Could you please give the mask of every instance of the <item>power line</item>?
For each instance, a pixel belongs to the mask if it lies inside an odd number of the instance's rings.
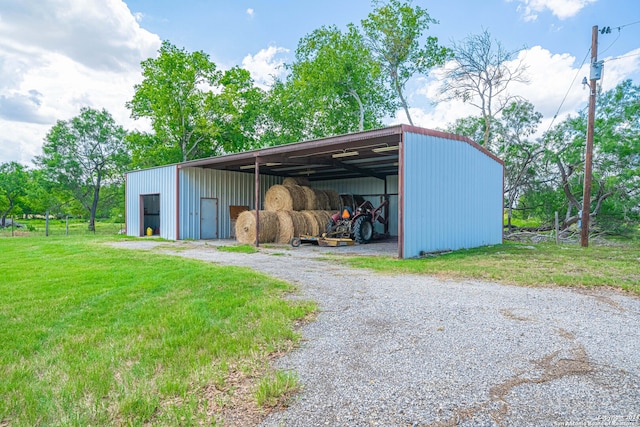
[[[557,110],[553,117],[553,118],[546,132],[545,133],[549,132],[552,126],[569,94],[579,74],[582,67],[585,63],[591,50],[591,48],[589,48],[586,53],[584,58],[581,64],[578,68],[576,73],[568,89]]]
[[[607,48],[600,52],[601,55],[605,53],[607,51],[617,42],[621,35],[621,30],[626,27],[638,24],[640,24],[640,21],[636,21],[631,23],[615,27],[614,25],[613,29],[617,29],[618,31],[617,37],[615,39]],[[612,29],[612,27],[608,26],[606,26],[600,29],[601,34],[610,34]]]
[[[608,59],[604,62],[608,62],[621,59],[630,57],[639,56],[640,54],[640,52],[638,53],[626,55],[621,56]]]
[[[610,44],[607,48],[600,52],[600,55],[604,54],[607,51],[617,42],[621,35],[621,32],[619,27],[618,30],[618,34],[614,41]]]
[[[637,21],[627,24],[615,27],[613,28],[617,28],[619,30],[626,27],[638,24],[640,24],[640,21]]]

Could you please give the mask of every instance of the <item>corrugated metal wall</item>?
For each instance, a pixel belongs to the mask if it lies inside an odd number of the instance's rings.
[[[502,243],[503,169],[501,164],[465,142],[406,132],[404,148],[404,257],[416,257],[423,251],[427,252],[475,247]]]
[[[384,194],[384,181],[376,178],[368,177],[370,178],[358,178],[337,180],[319,181],[312,182],[312,187],[320,189],[332,189],[342,194],[358,194],[366,196],[365,199],[369,200],[376,208],[381,202],[380,198],[372,195]],[[392,195],[388,198],[390,199],[389,212],[389,233],[397,237],[398,229],[398,176],[389,176],[387,179],[387,193]],[[377,222],[375,227],[376,231],[382,233],[384,230],[384,226]]]
[[[160,194],[160,236],[167,239],[173,240],[177,238],[176,234],[177,214],[176,197],[177,185],[176,181],[177,173],[177,165],[155,168],[126,173],[126,228],[128,236],[140,236],[141,226],[141,216],[140,195]]]
[[[181,208],[180,227],[180,239],[200,239],[200,198],[214,198],[218,200],[218,238],[229,238],[231,234],[231,222],[229,209],[230,205],[249,206],[250,209],[254,209],[254,173],[245,173],[224,171],[202,168],[182,168],[180,172],[180,204]],[[282,178],[272,176],[260,175],[260,185],[261,203],[264,204],[264,195],[269,187],[282,182]]]

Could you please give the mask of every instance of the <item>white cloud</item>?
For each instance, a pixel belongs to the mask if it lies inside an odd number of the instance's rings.
[[[558,123],[571,114],[575,114],[586,106],[588,101],[588,91],[581,86],[582,77],[589,77],[588,57],[585,64],[580,67],[583,57],[577,58],[568,54],[554,54],[538,45],[521,52],[512,65],[521,60],[527,67],[528,84],[522,83],[513,83],[509,88],[510,94],[520,96],[532,103],[537,111],[543,114],[544,118],[539,128],[540,132],[546,131],[557,111],[558,115],[554,122]],[[410,113],[416,125],[431,128],[442,128],[459,118],[480,114],[478,109],[456,100],[447,102],[440,102],[434,106],[410,108]],[[605,63],[603,77],[600,83],[605,91],[613,88],[625,79],[635,76],[640,72],[640,47],[623,55],[618,59],[604,58]],[[430,79],[422,79],[413,96],[413,105],[417,105],[418,95],[430,103],[437,101],[443,74],[442,68],[432,71]],[[397,118],[393,123],[408,122],[403,111],[398,111]]]
[[[616,58],[608,57],[603,58],[604,64],[601,83],[605,91],[613,88],[619,83],[626,79],[633,78],[635,83],[637,84],[637,78],[640,77],[640,47]]]
[[[250,8],[246,9],[246,14],[251,18],[253,18],[255,13],[254,9],[253,8]]]
[[[242,59],[242,67],[249,71],[257,86],[267,90],[273,83],[275,77],[280,77],[284,75],[285,71],[283,67],[284,63],[284,59],[280,54],[286,54],[289,50],[281,47],[271,46],[267,48],[260,50],[257,54],[253,55],[249,54]]]
[[[553,15],[562,20],[575,16],[581,10],[588,5],[597,1],[597,0],[514,0],[520,2],[519,3],[517,10],[523,14],[523,19],[526,21],[533,21],[537,19],[539,13],[549,10]]]
[[[145,126],[132,121],[124,105],[133,95],[133,86],[141,80],[139,64],[141,60],[154,55],[160,45],[159,37],[141,28],[136,18],[121,0],[47,0],[36,2],[15,2],[0,0],[2,11],[0,22],[0,126],[3,130],[0,140],[0,162],[15,160],[28,164],[32,157],[39,154],[43,139],[56,120],[66,120],[78,114],[81,107],[106,108],[118,122],[128,128]]]

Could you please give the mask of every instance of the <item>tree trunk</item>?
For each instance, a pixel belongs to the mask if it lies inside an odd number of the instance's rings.
[[[484,142],[483,146],[487,149],[490,147],[488,147],[490,132],[490,116],[486,115],[485,115],[484,119],[485,123],[484,136],[483,135]]]
[[[364,108],[361,99],[357,93],[354,89],[350,89],[349,92],[352,97],[356,100],[359,106],[359,131],[363,131],[364,129]]]
[[[89,227],[89,231],[95,232],[95,218],[99,199],[99,195],[101,183],[101,173],[99,170],[96,182],[96,184],[94,187],[94,194],[90,212]]]
[[[402,93],[402,89],[398,80],[397,76],[396,75],[394,78],[395,87],[396,91],[397,92],[406,115],[410,125],[414,125],[409,112],[407,103]]]
[[[1,228],[4,228],[6,224],[6,218],[13,208],[14,204],[13,203],[13,199],[11,198],[9,198],[9,207],[3,213],[1,219],[1,224],[0,222]]]

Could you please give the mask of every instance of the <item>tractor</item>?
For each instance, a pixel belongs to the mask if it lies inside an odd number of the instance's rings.
[[[387,220],[383,215],[383,209],[387,206],[389,202],[387,198],[376,208],[371,202],[358,195],[341,195],[342,202],[344,207],[341,211],[332,215],[327,225],[325,236],[332,238],[350,238],[360,244],[369,242],[374,236],[374,225],[377,221],[383,224],[387,224]]]

